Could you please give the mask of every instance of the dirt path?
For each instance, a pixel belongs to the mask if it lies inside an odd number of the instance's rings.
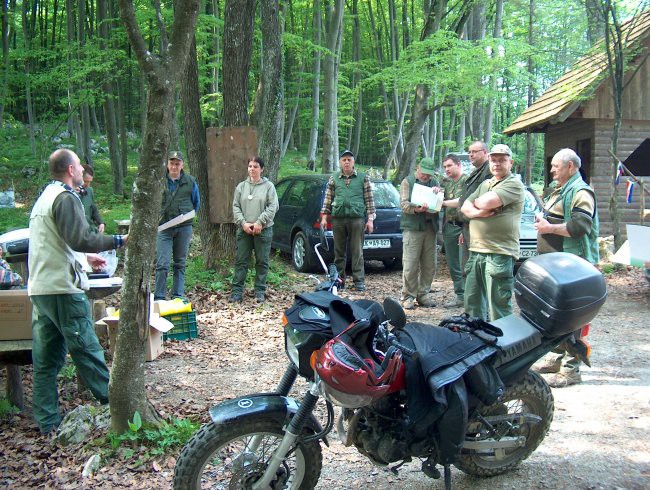
[[[549,434],[534,454],[512,473],[489,479],[475,479],[454,470],[454,486],[461,489],[525,488],[638,489],[650,487],[650,379],[648,317],[650,310],[650,290],[637,270],[608,277],[610,296],[593,326],[589,337],[593,348],[593,368],[584,370],[582,385],[553,390],[557,410]],[[294,293],[312,288],[305,275],[305,280],[291,291],[275,292],[264,307],[259,307],[250,299],[242,306],[232,307],[219,295],[196,292],[192,297],[199,312],[199,340],[167,343],[167,351],[155,362],[147,363],[147,388],[151,399],[163,414],[207,420],[207,408],[226,399],[252,392],[267,391],[275,386],[286,364],[280,320],[282,311],[290,305]],[[41,485],[51,488],[169,488],[176,455],[171,454],[140,466],[110,461],[91,479],[81,480],[81,468],[93,448],[55,448],[36,432],[26,412],[0,423],[0,488],[31,488]],[[323,472],[318,488],[341,489],[372,487],[384,490],[398,485],[408,489],[443,488],[442,481],[432,481],[421,473],[419,463],[407,464],[395,475],[368,462],[363,456],[339,443],[333,433],[331,447],[324,450]],[[364,297],[380,299],[389,294],[397,296],[401,282],[400,272],[385,272],[381,267],[371,268],[367,279],[368,291]],[[440,303],[451,297],[451,282],[443,269],[434,285],[433,297]],[[62,383],[62,406],[67,410],[80,403],[74,383]],[[433,322],[454,312],[441,308],[415,311],[411,318]],[[31,398],[31,373],[28,368],[24,375],[27,400]],[[299,396],[305,385],[299,382],[294,396]],[[0,375],[0,387],[5,386],[4,370]]]

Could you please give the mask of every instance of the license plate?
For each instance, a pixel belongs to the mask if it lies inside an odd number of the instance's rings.
[[[527,258],[537,256],[537,251],[535,250],[520,250],[520,257],[525,257]]]
[[[388,248],[390,248],[391,244],[390,239],[365,239],[364,241],[363,248],[365,249]]]

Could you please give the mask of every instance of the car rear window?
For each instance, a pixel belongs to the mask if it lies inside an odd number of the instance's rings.
[[[379,209],[392,208],[399,208],[400,202],[399,192],[397,190],[390,182],[371,182],[375,207]]]

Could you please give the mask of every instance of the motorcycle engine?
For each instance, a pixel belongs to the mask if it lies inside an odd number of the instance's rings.
[[[389,417],[372,409],[359,409],[363,412],[357,415],[358,422],[354,430],[354,443],[358,450],[378,464],[384,465],[389,463],[403,460],[410,455],[409,444],[403,435],[407,433],[405,420],[395,412]],[[383,412],[385,407],[372,407]]]

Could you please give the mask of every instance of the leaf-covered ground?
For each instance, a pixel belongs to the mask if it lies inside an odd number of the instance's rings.
[[[555,419],[546,440],[531,457],[512,473],[487,480],[475,479],[454,471],[455,488],[650,488],[650,447],[648,443],[650,390],[648,315],[650,303],[650,287],[637,269],[611,273],[607,278],[610,294],[607,303],[592,326],[591,336],[593,368],[584,370],[582,385],[553,391],[556,401]],[[206,422],[208,408],[221,401],[248,393],[268,391],[276,385],[286,364],[281,323],[282,312],[292,303],[294,293],[312,289],[312,281],[302,274],[299,280],[282,290],[272,290],[266,305],[260,306],[249,296],[242,305],[230,306],[224,296],[196,289],[189,294],[198,313],[199,338],[192,341],[166,343],[166,353],[153,362],[147,363],[147,388],[150,399],[164,416],[185,417]],[[133,455],[121,451],[103,459],[101,467],[93,477],[83,478],[80,473],[86,460],[99,449],[92,443],[61,449],[39,434],[29,414],[31,395],[31,367],[25,367],[22,372],[28,409],[0,421],[0,488],[116,488],[147,489],[170,488],[178,451],[157,457],[150,455],[145,448],[136,448]],[[354,450],[342,446],[332,434],[330,448],[324,450],[323,472],[318,488],[391,488],[395,485],[411,488],[442,488],[442,481],[434,482],[421,473],[419,462],[407,464],[396,475],[373,465]],[[367,292],[360,296],[380,300],[386,295],[398,296],[401,285],[401,271],[387,272],[378,263],[368,264]],[[74,380],[59,380],[62,410],[67,411],[89,399],[78,391]],[[433,297],[440,304],[452,298],[452,288],[442,260],[440,272],[434,283]],[[456,311],[437,307],[430,309],[416,309],[409,317],[434,323]],[[293,395],[299,397],[306,385],[298,382]],[[0,390],[6,384],[3,370],[0,374]]]

